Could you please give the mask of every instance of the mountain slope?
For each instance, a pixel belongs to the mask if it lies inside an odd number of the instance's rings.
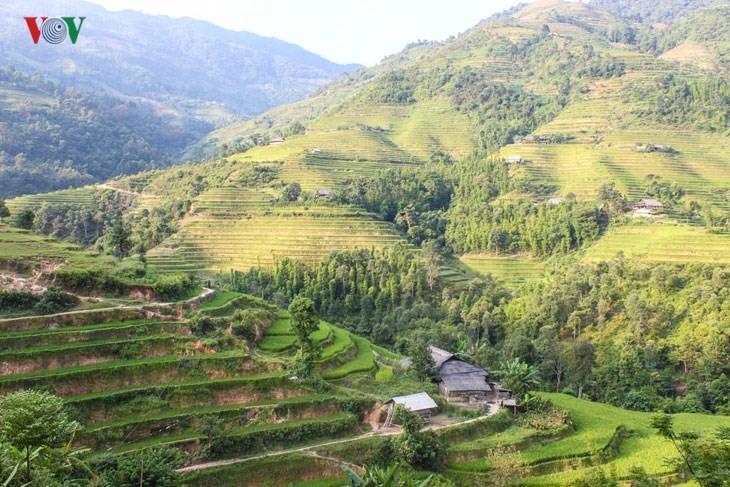
[[[22,69],[37,71],[57,81],[76,86],[158,103],[161,108],[210,120],[220,120],[232,114],[247,115],[260,113],[271,107],[300,99],[341,73],[354,70],[357,66],[332,63],[295,45],[245,32],[232,32],[202,21],[147,15],[130,11],[110,12],[96,5],[78,0],[32,2],[26,0],[0,5],[0,51],[5,62]],[[76,44],[65,43],[54,46],[46,44],[33,45],[22,17],[31,15],[48,16],[74,15],[87,17]]]
[[[134,173],[154,167],[167,167],[173,163],[181,150],[207,133],[212,126],[204,122],[158,114],[149,104],[135,103],[108,96],[99,95],[53,84],[37,74],[32,76],[3,65],[0,69],[0,180],[0,199],[32,193],[46,192],[100,182],[117,175]]]
[[[700,11],[665,30],[653,32],[656,46],[680,45],[690,41],[704,44],[713,62],[703,67],[664,55],[662,49],[646,50],[640,37],[630,35],[641,26],[582,3],[547,0],[487,20],[449,42],[415,44],[374,67],[335,81],[307,100],[275,109],[242,124],[220,129],[200,145],[201,150],[220,150],[226,159],[177,172],[162,172],[111,182],[111,186],[140,193],[139,208],[150,208],[167,198],[180,198],[188,209],[179,232],[149,254],[152,261],[176,270],[187,258],[189,270],[245,269],[256,264],[269,265],[286,256],[314,259],[326,254],[328,242],[337,242],[337,248],[381,246],[396,226],[411,244],[435,237],[482,270],[502,268],[500,262],[481,260],[479,254],[531,254],[541,257],[576,249],[600,239],[607,227],[598,190],[609,181],[627,202],[653,197],[660,188],[675,188],[662,218],[633,219],[623,213],[611,225],[678,225],[674,240],[705,242],[712,248],[730,243],[726,233],[730,176],[727,141],[729,92],[722,70],[724,31],[713,28],[726,11]],[[417,208],[414,213],[367,202],[381,183],[409,180],[408,174],[440,174],[454,192],[444,207]],[[657,246],[642,246],[642,232],[618,232],[619,238],[630,253],[647,253],[656,260],[721,262],[714,251],[684,246],[665,253]],[[361,236],[351,217],[387,220],[378,231],[367,230],[367,239],[341,239],[349,231]],[[298,201],[282,199],[282,189],[295,182],[304,190]],[[695,239],[695,226],[709,227],[717,236]],[[286,246],[255,245],[271,238],[283,244],[281,233],[286,233]],[[310,218],[327,218],[327,228],[311,225]],[[420,194],[426,194],[435,182],[426,181]],[[319,189],[333,190],[330,196],[315,196]],[[244,248],[234,243],[255,236]],[[567,205],[546,205],[550,198]]]
[[[590,0],[590,4],[607,10],[623,17],[648,23],[661,22],[671,22],[675,20],[697,10],[717,5],[728,4],[727,0],[667,0],[660,2],[645,0]]]

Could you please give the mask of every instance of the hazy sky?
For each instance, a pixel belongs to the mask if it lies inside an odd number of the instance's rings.
[[[336,62],[345,63],[355,62],[371,66],[383,58],[400,50],[407,44],[419,40],[442,40],[474,26],[478,21],[518,3],[520,0],[241,0],[237,1],[225,0],[88,0],[111,10],[131,9],[153,14],[162,14],[174,17],[186,16],[208,21],[231,30],[243,30],[292,42]]]

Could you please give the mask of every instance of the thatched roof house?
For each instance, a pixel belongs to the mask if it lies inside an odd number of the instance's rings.
[[[498,400],[511,397],[511,391],[504,389],[497,383],[488,381],[489,375],[487,371],[463,360],[451,353],[433,346],[429,346],[435,365],[434,370],[438,376],[439,393],[447,398],[448,402],[462,402],[474,400],[480,400],[490,402],[497,402]]]

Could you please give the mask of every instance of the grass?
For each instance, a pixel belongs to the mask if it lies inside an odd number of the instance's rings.
[[[703,229],[684,225],[675,225],[659,223],[641,225],[637,224],[618,227],[612,230],[586,251],[585,259],[589,261],[607,260],[615,256],[617,252],[622,251],[627,257],[632,256],[641,257],[646,260],[658,262],[703,263],[730,263],[730,235],[709,233]]]
[[[318,394],[282,400],[278,399],[272,399],[247,403],[177,409],[161,411],[139,417],[129,416],[108,422],[96,423],[85,430],[89,434],[100,430],[163,420],[177,418],[210,415],[235,411],[242,411],[249,408],[256,408],[268,406],[286,406],[304,404],[316,404],[331,399],[332,396]]]
[[[236,292],[219,292],[221,293],[216,293],[215,297],[210,301],[199,307],[198,308],[199,311],[204,311],[218,308],[222,307],[227,304],[234,299],[244,295]]]
[[[394,376],[394,371],[393,367],[386,365],[378,365],[378,369],[375,376],[375,379],[380,382],[389,382],[393,380]]]
[[[364,338],[352,335],[351,338],[357,349],[357,353],[354,359],[348,362],[339,368],[326,372],[322,374],[323,378],[331,380],[335,379],[339,379],[358,372],[364,372],[371,371],[375,366],[375,358],[369,341]]]
[[[489,255],[479,255],[469,254],[461,257],[460,260],[468,267],[479,274],[485,275],[490,274],[494,277],[505,282],[506,286],[516,287],[527,282],[541,278],[544,271],[541,263],[529,257],[522,256],[512,257],[501,257]]]
[[[544,397],[550,399],[556,406],[568,410],[575,427],[573,434],[546,444],[526,448],[521,451],[521,457],[528,466],[541,468],[553,462],[592,456],[603,450],[612,439],[617,428],[623,426],[630,434],[620,445],[617,456],[608,460],[601,468],[615,469],[619,477],[625,478],[632,466],[642,466],[650,475],[659,476],[671,473],[664,462],[677,454],[670,442],[658,435],[649,425],[653,414],[631,411],[604,404],[586,401],[562,394],[540,393]],[[726,417],[697,414],[678,414],[673,416],[677,432],[697,432],[701,434],[712,434],[717,428],[730,426],[730,417]],[[498,434],[450,446],[450,450],[456,453],[518,443],[529,435],[523,428],[512,427]],[[571,469],[547,475],[537,475],[523,481],[523,485],[531,486],[548,485],[565,485],[585,474],[591,467],[573,466]],[[448,465],[451,470],[480,472],[489,471],[489,466],[485,460],[472,460]],[[562,462],[553,467],[561,470],[566,467]]]

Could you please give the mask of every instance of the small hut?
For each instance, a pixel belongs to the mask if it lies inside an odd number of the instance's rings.
[[[388,415],[388,419],[386,419],[386,426],[390,426],[392,422],[392,415],[395,405],[401,404],[408,410],[417,413],[425,422],[429,422],[433,412],[438,406],[434,400],[425,392],[415,394],[395,397],[384,403],[390,406]]]

